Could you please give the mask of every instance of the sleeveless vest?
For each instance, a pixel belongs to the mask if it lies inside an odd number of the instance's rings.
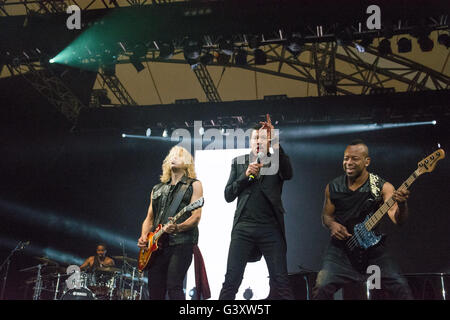
[[[329,183],[329,187],[330,199],[335,207],[334,215],[337,222],[344,225],[350,220],[358,218],[363,207],[369,199],[383,203],[381,191],[385,180],[374,174],[370,173],[368,178],[364,184],[354,191],[349,189],[347,183],[347,177],[345,174],[336,178]]]
[[[186,206],[190,204],[193,191],[192,183],[197,180],[183,176],[179,182],[175,186],[171,186],[170,182],[157,184],[153,188],[152,204],[153,214],[154,212],[153,230],[160,224],[164,225],[169,221],[169,217],[175,215]],[[164,234],[160,241],[161,246],[168,245],[172,246],[179,244],[198,244],[198,228],[197,226],[185,232],[180,232],[176,234]],[[183,184],[189,184],[179,206],[174,212],[170,213],[168,211],[174,198],[175,198],[180,189]],[[176,223],[179,224],[185,221],[191,216],[191,212],[187,212],[178,219]]]

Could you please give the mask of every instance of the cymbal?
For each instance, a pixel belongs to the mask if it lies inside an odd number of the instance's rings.
[[[113,267],[100,267],[95,270],[95,271],[110,272],[120,272],[121,270],[121,269]]]
[[[59,265],[59,263],[55,261],[50,259],[47,257],[36,257],[34,258],[44,263],[57,266]]]
[[[128,262],[132,262],[136,263],[137,261],[138,260],[133,258],[121,256],[113,256],[112,258],[119,260],[127,261]]]
[[[47,266],[43,269],[43,273],[55,273],[53,274],[62,273],[66,273],[66,268],[59,266]]]

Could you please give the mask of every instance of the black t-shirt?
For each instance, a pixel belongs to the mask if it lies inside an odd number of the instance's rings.
[[[345,226],[350,221],[361,217],[361,212],[365,212],[366,206],[371,205],[371,202],[382,203],[381,191],[385,181],[377,176],[377,180],[375,184],[379,191],[378,197],[376,197],[371,190],[370,178],[368,177],[364,184],[354,191],[353,191],[348,188],[346,174],[336,178],[329,183],[329,189],[330,199],[335,207],[334,215],[337,222]]]

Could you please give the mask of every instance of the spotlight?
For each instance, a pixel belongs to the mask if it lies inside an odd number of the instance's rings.
[[[247,52],[244,50],[243,49],[239,49],[235,57],[235,61],[236,65],[247,65]]]
[[[255,63],[257,65],[265,65],[266,63],[266,58],[267,60],[266,54],[263,50],[259,49],[255,49],[254,51]]]
[[[223,53],[230,56],[232,55],[234,50],[234,46],[231,40],[227,40],[223,39],[219,42],[219,50]]]
[[[358,51],[358,52],[363,53],[365,52],[365,47],[364,47],[357,43],[355,43],[355,46]]]
[[[134,55],[130,57],[130,61],[132,65],[133,65],[137,72],[139,72],[146,68],[145,67],[140,60],[140,58],[139,58]]]
[[[122,138],[126,138],[126,134],[123,133],[122,136]]]
[[[425,35],[418,38],[418,42],[420,47],[423,52],[428,52],[432,50],[434,46],[434,42],[427,36],[426,37]]]
[[[348,46],[352,44],[353,39],[353,35],[351,29],[348,27],[346,27],[336,32],[336,36],[335,34],[337,44],[341,46]]]
[[[159,51],[160,49],[159,57],[164,59],[168,59],[172,57],[174,53],[174,47],[172,43],[163,43],[159,45]]]
[[[381,55],[393,54],[392,53],[392,51],[390,42],[388,39],[384,39],[379,43],[378,50]]]
[[[438,37],[438,43],[442,45],[445,45],[448,49],[450,46],[450,37],[449,35],[445,33],[446,34],[440,34]]]
[[[149,137],[150,137],[152,132],[151,128],[148,128],[146,131],[146,136]]]
[[[261,42],[260,41],[259,36],[258,36],[254,35],[256,36],[251,36],[249,42],[248,40],[248,44],[251,49],[256,49],[260,46]]]
[[[53,58],[49,60],[49,63],[54,63],[55,61]]]
[[[191,64],[193,64],[189,61],[194,61],[198,59],[200,56],[201,49],[200,45],[198,41],[189,40],[185,46],[184,47],[184,56],[187,61]]]
[[[302,49],[302,47],[304,44],[304,42],[300,34],[299,33],[295,33],[287,39],[286,43],[286,47],[289,52],[295,56],[295,57],[299,55]]]
[[[198,132],[199,132],[200,135],[203,136],[205,131],[203,127],[200,127]]]
[[[218,53],[217,54],[216,59],[218,64],[221,65],[227,65],[229,62],[231,58],[232,57],[226,54]]]
[[[398,52],[401,53],[406,53],[411,51],[412,47],[412,42],[411,40],[404,37],[397,42],[398,48]]]
[[[200,62],[204,65],[206,66],[207,65],[213,62],[214,56],[212,54],[208,53],[206,54],[201,57],[200,58]]]
[[[168,136],[168,130],[166,129],[165,128],[162,134],[162,137],[167,138]]]
[[[436,125],[437,123],[436,119],[435,121],[434,119],[432,122],[433,125]]]

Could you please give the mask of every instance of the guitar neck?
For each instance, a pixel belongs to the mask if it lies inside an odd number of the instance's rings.
[[[172,222],[175,223],[186,211],[186,207],[185,207],[176,214],[173,218]],[[164,232],[164,227],[159,230],[159,231],[155,233],[154,238],[155,240],[159,239],[159,237],[163,235],[165,231]]]
[[[366,221],[365,226],[368,231],[372,230],[379,222],[381,219],[389,210],[395,203],[395,202],[392,197],[391,197]],[[400,190],[407,190],[414,182],[419,176],[419,170],[417,169],[414,173],[410,175],[408,179],[402,183],[402,185],[397,189]]]

